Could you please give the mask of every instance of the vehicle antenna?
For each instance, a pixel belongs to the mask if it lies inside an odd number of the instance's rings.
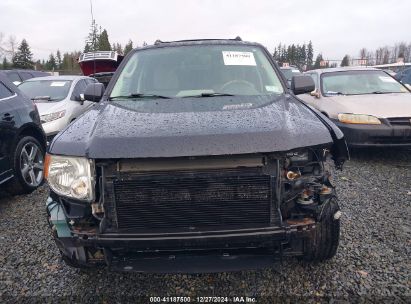
[[[90,0],[90,9],[92,21],[92,31],[93,35],[92,39],[93,45],[93,75],[96,74],[96,63],[95,56],[96,48],[95,50],[96,42],[96,33],[95,26],[96,28],[93,12],[93,5],[92,0]]]

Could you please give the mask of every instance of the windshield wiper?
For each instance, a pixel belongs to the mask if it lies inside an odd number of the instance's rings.
[[[374,92],[370,92],[370,94],[384,94],[399,93],[397,92],[390,92],[376,91],[372,91]]]
[[[189,97],[212,97],[229,96],[237,96],[233,94],[223,93],[218,93],[212,92],[214,93],[209,92],[205,92],[203,93],[194,95],[190,95],[184,96],[184,98]]]
[[[341,95],[352,95],[350,94],[346,94],[342,92],[338,91],[339,92],[330,91],[328,92],[326,92],[327,97],[328,96]]]
[[[58,98],[52,98],[49,96],[37,96],[33,98],[30,99],[33,101],[55,101],[60,99]]]
[[[165,99],[169,99],[172,97],[166,96],[153,94],[137,93],[132,93],[134,94],[126,95],[122,95],[110,97],[109,100],[118,99],[126,99],[143,98],[156,98]]]

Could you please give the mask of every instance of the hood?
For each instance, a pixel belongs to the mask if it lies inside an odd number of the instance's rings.
[[[36,102],[36,105],[40,115],[43,115],[52,113],[60,111],[65,109],[66,108],[66,104],[63,99],[62,101],[56,102]]]
[[[287,94],[282,96],[265,106],[246,110],[229,110],[163,113],[157,112],[140,112],[119,106],[111,102],[102,102],[79,118],[58,135],[51,144],[49,151],[53,154],[84,156],[91,158],[138,158],[195,156],[241,154],[264,152],[287,151],[295,148],[325,144],[333,142],[329,130],[311,110],[293,97]],[[199,99],[193,99],[193,103],[198,103]],[[248,97],[236,97],[244,100]]]
[[[329,112],[333,117],[340,113],[369,114],[380,118],[403,117],[411,117],[411,93],[393,93],[391,94],[370,94],[362,95],[340,96],[324,97],[328,102],[327,108],[332,109]]]

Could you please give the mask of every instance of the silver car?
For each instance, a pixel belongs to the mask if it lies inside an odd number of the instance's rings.
[[[84,93],[88,84],[97,82],[95,79],[83,76],[51,76],[47,77],[41,77],[29,79],[19,85],[19,89],[36,103],[41,119],[42,125],[47,137],[52,137],[63,129],[80,115],[92,107],[94,103],[84,99]]]
[[[298,97],[330,118],[344,133],[347,143],[352,147],[384,146],[395,147],[411,147],[411,93],[406,87],[384,71],[372,68],[355,67],[336,68],[313,70],[305,73],[312,77],[316,85],[316,90],[308,94],[302,94]]]

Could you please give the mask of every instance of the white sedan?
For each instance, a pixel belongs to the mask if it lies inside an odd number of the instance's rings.
[[[41,119],[43,129],[48,137],[52,137],[63,129],[80,115],[86,111],[96,103],[84,100],[84,93],[88,84],[98,82],[91,77],[79,76],[50,76],[46,77],[28,79],[19,85],[19,89],[36,103]]]

